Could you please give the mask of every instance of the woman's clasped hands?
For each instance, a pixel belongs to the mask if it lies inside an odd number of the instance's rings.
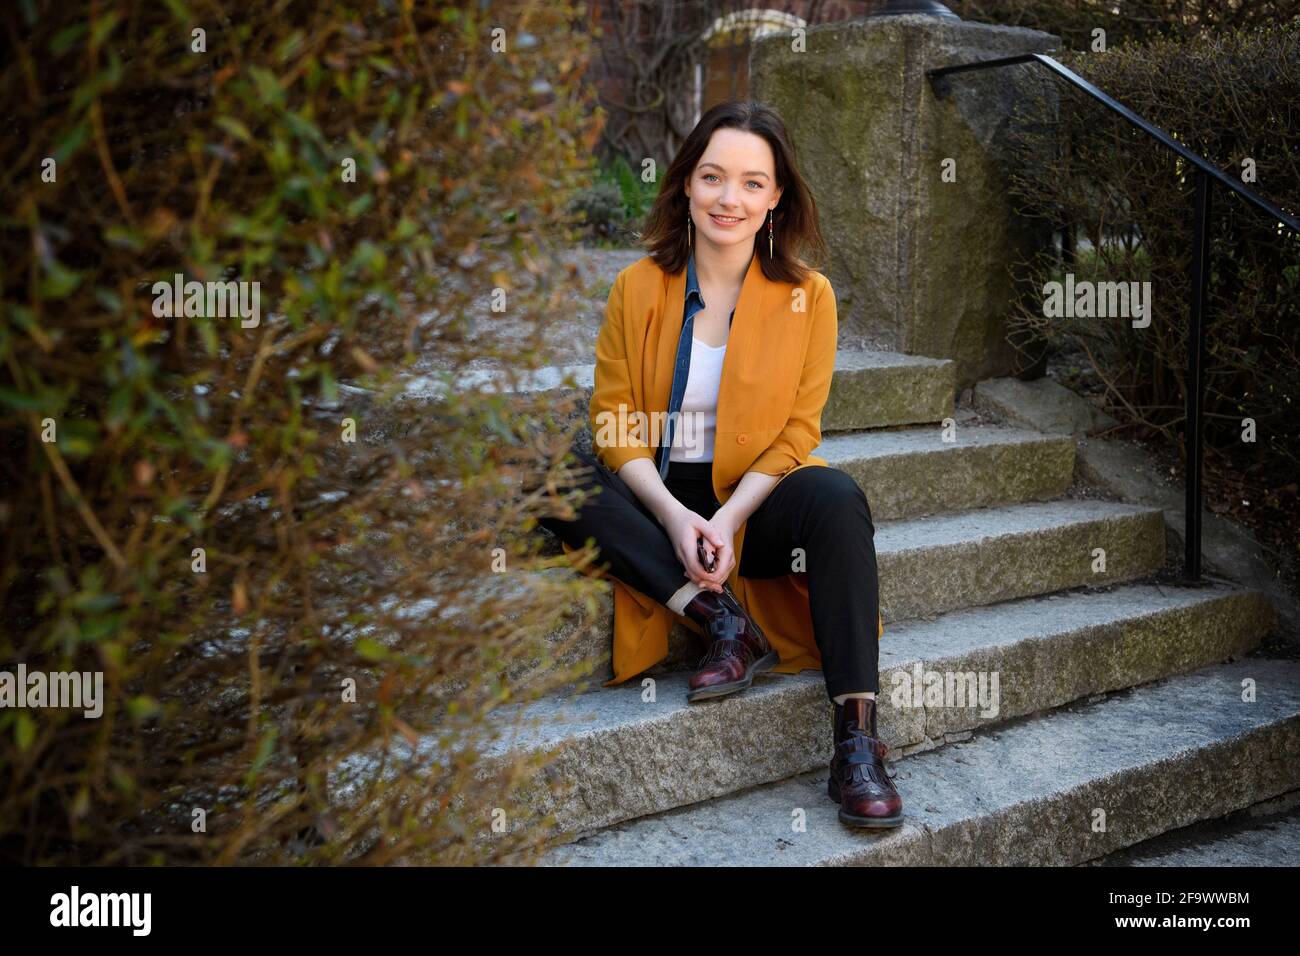
[[[721,592],[736,563],[733,544],[737,526],[724,504],[710,520],[684,506],[669,519],[665,528],[679,561],[686,570],[684,575],[705,589]]]

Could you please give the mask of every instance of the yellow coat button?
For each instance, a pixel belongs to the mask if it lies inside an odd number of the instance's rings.
[[[748,436],[745,434],[738,434],[736,439],[739,444],[746,444],[748,440]]]

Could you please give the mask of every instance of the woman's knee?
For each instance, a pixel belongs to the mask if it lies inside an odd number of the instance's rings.
[[[838,520],[851,520],[855,515],[864,514],[868,522],[874,528],[868,501],[864,491],[855,479],[846,472],[828,466],[814,469],[807,469],[810,473],[810,496],[813,507],[818,513]]]

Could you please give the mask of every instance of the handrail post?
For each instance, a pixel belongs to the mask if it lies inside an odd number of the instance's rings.
[[[1188,583],[1198,582],[1201,574],[1201,531],[1203,440],[1202,405],[1204,388],[1205,340],[1204,314],[1209,276],[1209,228],[1212,195],[1210,178],[1202,169],[1197,169],[1195,179],[1194,231],[1191,270],[1191,289],[1188,334],[1188,370],[1185,402],[1186,410],[1185,446],[1186,450],[1185,545],[1184,578]]]

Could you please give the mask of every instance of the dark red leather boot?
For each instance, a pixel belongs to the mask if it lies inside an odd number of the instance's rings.
[[[685,608],[685,615],[700,624],[710,642],[708,650],[689,681],[688,702],[723,696],[749,687],[756,675],[769,671],[779,663],[779,655],[768,642],[762,631],[727,587],[722,593],[706,590],[697,594]]]
[[[876,700],[850,697],[842,705],[834,704],[834,755],[831,761],[827,795],[840,805],[839,820],[849,826],[875,828],[897,827],[902,823],[902,799],[887,772],[884,760],[889,748],[876,735]]]

